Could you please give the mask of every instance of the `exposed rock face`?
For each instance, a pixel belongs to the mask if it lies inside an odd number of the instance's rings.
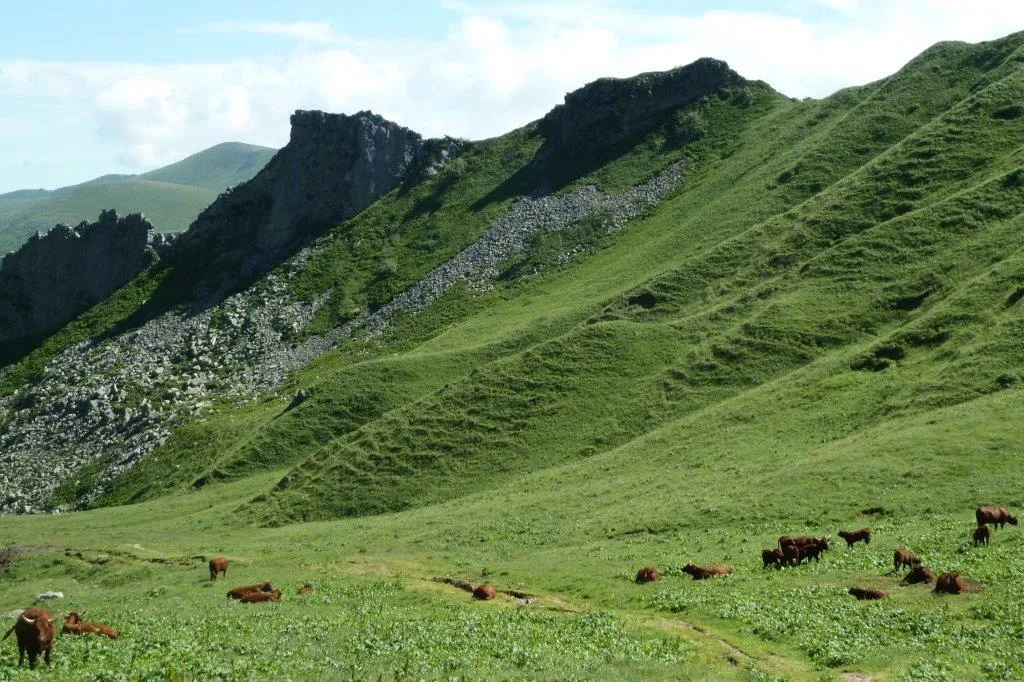
[[[686,66],[663,72],[647,73],[624,79],[602,78],[566,95],[564,104],[557,106],[542,119],[542,124],[548,135],[548,139],[564,150],[579,151],[613,144],[629,137],[640,130],[658,116],[686,105],[728,84],[742,82],[742,78],[728,67],[725,61],[707,58],[702,58]]]
[[[198,270],[206,285],[215,289],[240,283],[269,269],[306,239],[354,215],[397,185],[412,166],[420,161],[425,143],[419,134],[365,110],[354,115],[330,114],[318,111],[297,111],[291,118],[291,141],[253,178],[223,194],[201,214],[174,247],[173,261]]]
[[[0,267],[0,342],[44,334],[58,328],[77,314],[103,299],[134,277],[152,262],[154,251],[147,248],[154,239],[151,224],[138,214],[131,214],[120,219],[112,209],[101,213],[97,222],[90,224],[84,222],[73,228],[60,224],[44,235],[35,235],[17,251],[5,256]],[[163,248],[166,239],[161,235],[153,249]]]

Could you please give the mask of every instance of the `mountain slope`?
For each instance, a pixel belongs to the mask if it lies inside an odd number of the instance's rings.
[[[145,398],[155,421],[132,428],[130,447],[146,449],[136,465],[125,468],[122,449],[110,448],[77,468],[59,488],[37,487],[47,506],[139,502],[145,521],[120,508],[15,522],[16,532],[72,532],[100,547],[126,540],[97,528],[99,519],[122,519],[134,532],[171,527],[165,552],[227,551],[292,572],[302,549],[302,570],[350,581],[346,561],[414,586],[426,576],[452,574],[540,592],[672,626],[688,621],[754,655],[744,665],[762,672],[776,656],[795,662],[781,676],[860,674],[929,680],[1024,675],[1016,648],[1024,605],[1023,536],[1001,529],[991,548],[971,547],[972,509],[981,504],[1024,505],[1018,447],[1024,375],[1024,252],[1018,243],[1024,212],[1024,33],[987,44],[937,44],[889,78],[817,101],[796,102],[707,63],[682,73],[691,86],[677,107],[632,111],[614,106],[650,77],[592,85],[566,98],[625,114],[592,119],[623,136],[566,153],[564,131],[543,121],[468,147],[429,173],[415,174],[357,215],[336,225],[247,290],[200,312],[181,307],[147,322],[136,307],[174,271],[151,271],[68,327],[2,377],[6,444],[14,448],[64,392],[52,375],[74,372],[84,398],[115,380],[125,395],[110,403],[115,422]],[[762,569],[759,551],[790,531],[823,534],[867,525],[877,533],[871,546],[831,550],[819,564],[778,571]],[[962,570],[973,583],[971,594],[943,601],[888,574],[894,547],[909,545],[936,570]],[[162,338],[178,350],[136,384],[107,348],[156,355]],[[680,582],[686,562],[733,564],[735,575],[706,583]],[[885,587],[888,599],[860,605],[845,593],[852,584]],[[637,567],[650,563],[664,570],[665,579],[643,589],[630,583]],[[166,520],[198,500],[208,506],[186,521]],[[72,346],[113,327],[100,346],[83,351]],[[158,429],[167,439],[152,447],[141,440]]]
[[[140,175],[110,175],[56,190],[22,190],[0,195],[0,253],[14,250],[29,236],[39,231],[45,231],[62,222],[72,226],[84,220],[93,220],[102,209],[113,208],[123,215],[140,211],[162,232],[182,231],[204,207],[213,201],[220,192],[251,177],[272,157],[277,150],[239,143],[224,143],[198,153],[174,164]]]

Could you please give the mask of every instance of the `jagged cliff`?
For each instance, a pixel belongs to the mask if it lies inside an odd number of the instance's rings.
[[[101,212],[97,222],[80,224],[73,228],[61,224],[43,235],[34,236],[18,250],[5,255],[0,268],[0,342],[41,335],[56,329],[76,315],[106,297],[147,267],[170,242],[168,237],[154,233],[152,225],[140,214],[132,214],[119,218],[113,209]]]
[[[330,226],[348,219],[396,186],[411,168],[429,152],[438,153],[438,145],[427,146],[419,134],[365,110],[353,115],[323,113],[319,111],[297,111],[291,118],[291,141],[252,179],[223,194],[201,214],[173,250],[172,261],[200,273],[199,278],[207,289],[229,288],[267,271],[297,246]]]
[[[617,143],[645,128],[658,116],[678,109],[727,85],[747,82],[723,61],[709,58],[702,58],[686,66],[662,72],[645,73],[629,78],[601,78],[566,95],[564,103],[557,106],[543,118],[541,123],[550,141],[562,150],[571,151],[589,150]]]

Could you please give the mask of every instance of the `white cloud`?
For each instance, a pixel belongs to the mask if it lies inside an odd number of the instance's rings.
[[[368,108],[428,135],[450,134],[478,139],[500,133],[544,115],[568,91],[600,76],[623,76],[685,64],[705,55],[723,58],[744,76],[765,80],[789,96],[821,96],[847,85],[863,83],[888,75],[932,43],[944,39],[979,40],[996,37],[1024,26],[1024,4],[976,0],[968,5],[957,0],[891,2],[880,0],[815,0],[824,11],[812,18],[746,10],[641,14],[622,2],[555,2],[499,3],[480,9],[449,0],[445,5],[459,13],[446,35],[435,40],[394,42],[341,40],[327,22],[222,22],[203,26],[199,30],[284,36],[301,43],[284,58],[156,65],[116,63],[0,62],[0,105],[4,96],[47,97],[73,104],[124,161],[143,168],[166,163],[210,145],[233,138],[275,146],[287,142],[289,114],[298,107],[350,112]],[[0,146],[8,133],[0,128]]]

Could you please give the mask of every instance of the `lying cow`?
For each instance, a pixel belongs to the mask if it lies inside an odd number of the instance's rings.
[[[1009,513],[1006,507],[983,506],[976,509],[976,520],[979,527],[989,523],[1001,529],[1004,524],[1018,525],[1018,519]]]
[[[955,595],[962,594],[966,588],[966,584],[963,578],[957,573],[948,572],[940,575],[937,580],[934,592],[940,594],[951,594]]]
[[[932,582],[935,577],[933,571],[929,568],[920,563],[916,563],[912,568],[908,574],[903,578],[903,583],[908,585],[915,584],[927,584]]]
[[[991,531],[988,526],[983,524],[978,526],[973,533],[973,541],[975,546],[982,544],[986,546],[990,543]]]
[[[315,589],[313,585],[309,583],[305,583],[305,584],[301,586],[297,592],[297,596],[306,596],[313,593]]]
[[[634,580],[635,584],[643,584],[656,581],[661,577],[659,573],[654,567],[646,566],[640,569],[637,573]]]
[[[257,584],[238,586],[227,592],[227,598],[232,599],[240,599],[248,594],[270,592],[274,589],[269,581],[265,581]]]
[[[281,591],[276,589],[266,592],[262,591],[252,592],[243,595],[238,599],[242,603],[277,602],[280,602],[281,598]]]
[[[694,580],[702,580],[711,578],[717,576],[731,574],[732,568],[723,564],[714,564],[703,567],[697,566],[689,562],[682,570],[686,573],[690,574]]]
[[[117,640],[119,636],[118,631],[113,627],[100,623],[84,622],[80,614],[76,612],[66,613],[64,624],[62,628],[62,633],[79,635],[91,633],[96,633],[104,635],[111,639]]]
[[[218,556],[209,560],[208,564],[211,580],[216,580],[218,573],[226,577],[226,573],[229,563],[228,559],[223,556]]]
[[[909,550],[905,548],[900,548],[895,551],[893,557],[894,571],[898,571],[903,567],[912,567],[921,563],[921,560]]]
[[[886,590],[874,588],[869,588],[851,587],[848,592],[859,600],[876,600],[884,598],[887,596]]]
[[[27,652],[31,669],[36,669],[38,654],[43,653],[45,663],[50,666],[53,641],[55,636],[54,615],[49,611],[39,607],[31,606],[22,612],[12,627],[7,632],[1,640],[6,640],[13,631],[16,635],[19,652],[19,667],[21,667]]]
[[[487,582],[474,587],[472,594],[473,598],[479,600],[493,600],[497,595],[497,591],[495,587]]]
[[[870,543],[872,535],[871,529],[867,528],[863,528],[858,530],[850,532],[841,530],[837,534],[846,541],[848,545],[848,548],[852,548],[856,542],[862,542],[866,545]]]

